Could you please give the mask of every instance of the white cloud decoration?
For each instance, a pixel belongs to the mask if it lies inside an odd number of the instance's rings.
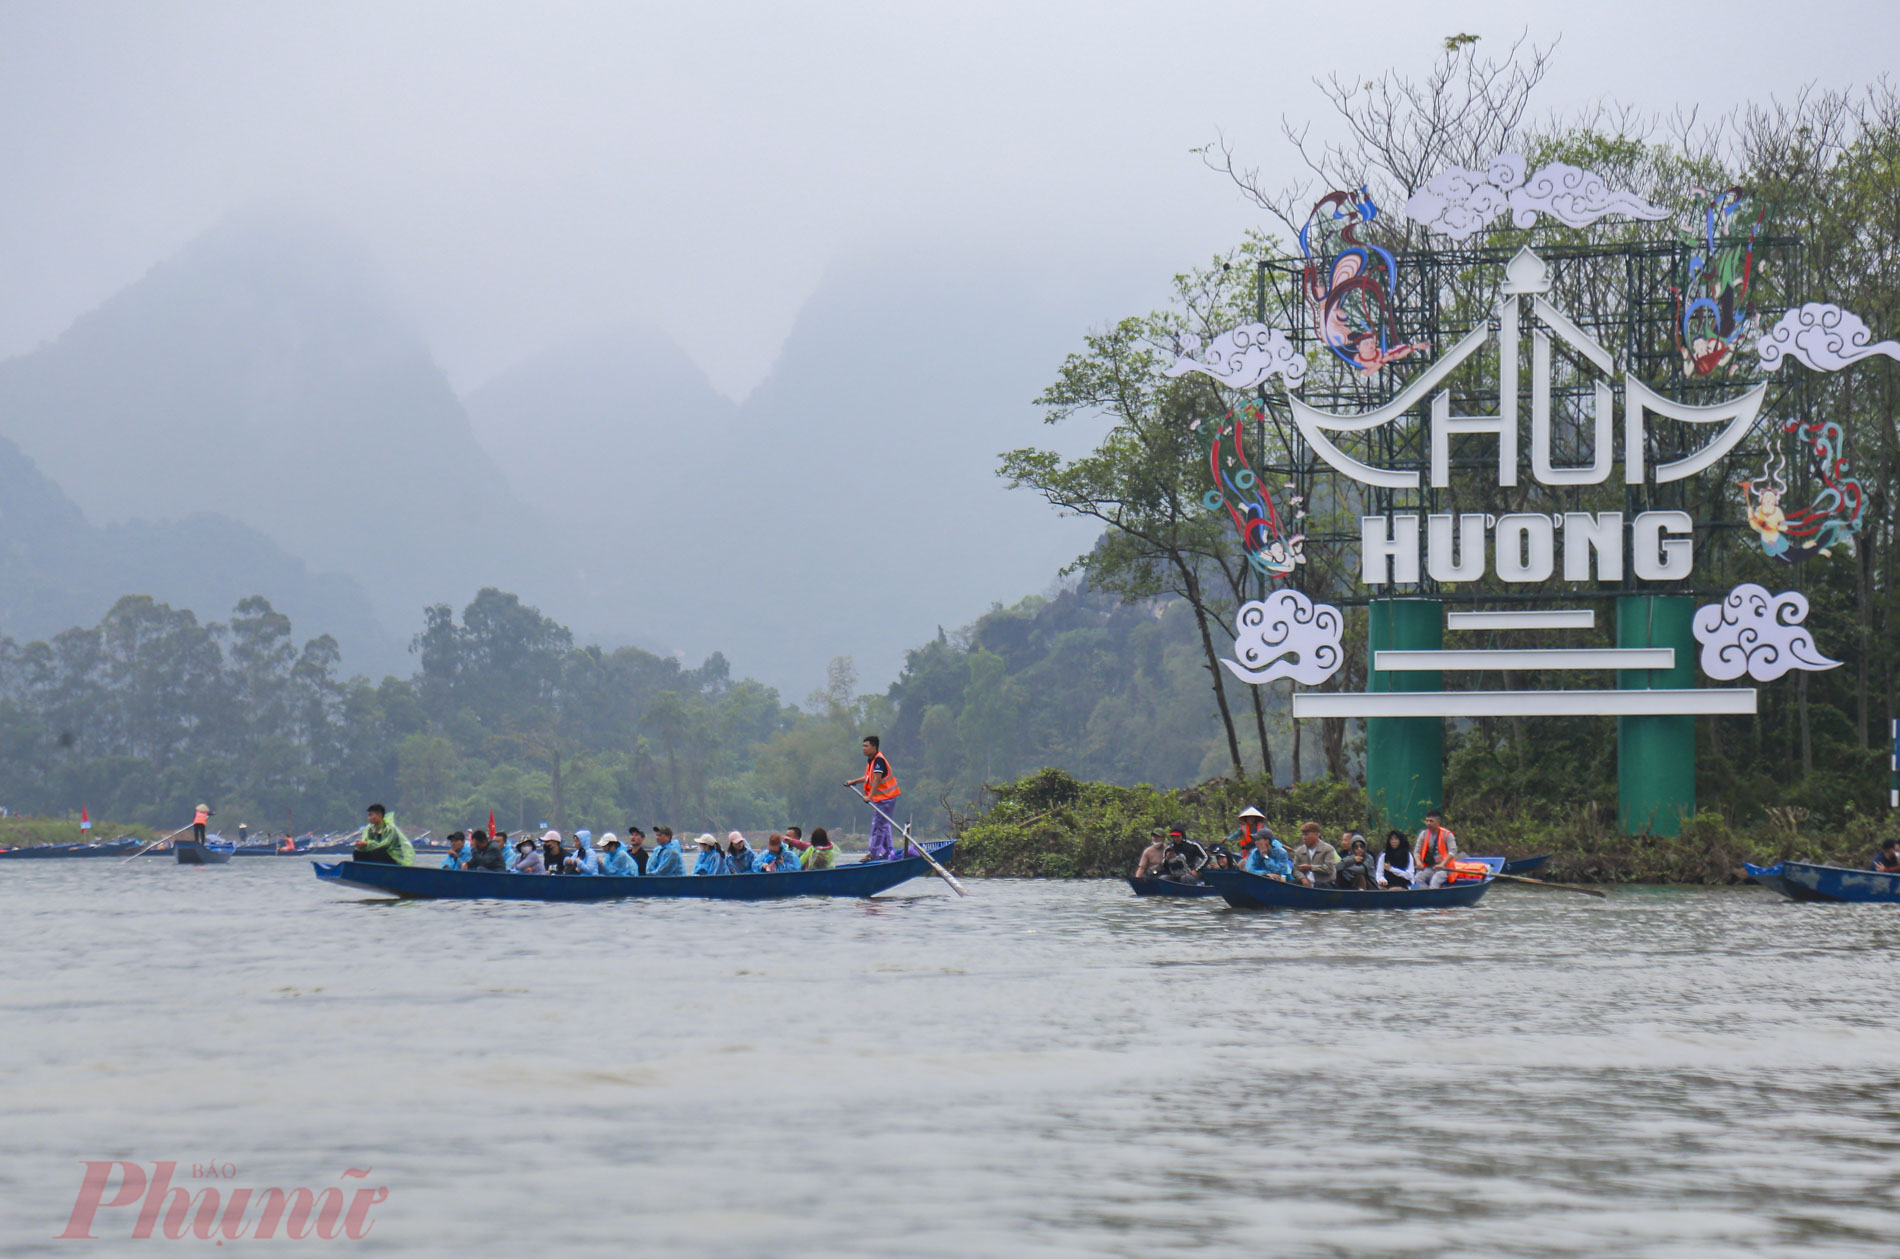
[[[1344,659],[1341,643],[1344,622],[1338,607],[1313,603],[1303,592],[1288,588],[1273,592],[1265,601],[1248,601],[1240,610],[1235,650],[1239,662],[1222,659],[1221,664],[1242,681],[1263,685],[1286,677],[1307,686],[1320,685],[1340,669]]]
[[[1628,192],[1612,189],[1600,174],[1564,163],[1551,162],[1526,175],[1527,163],[1522,154],[1506,153],[1493,160],[1482,172],[1456,166],[1437,174],[1405,203],[1406,214],[1432,231],[1463,241],[1476,234],[1509,209],[1515,226],[1527,229],[1535,225],[1540,213],[1551,215],[1570,227],[1582,227],[1614,213],[1649,221],[1669,218],[1670,211]]]
[[[1207,344],[1202,358],[1192,357],[1203,349],[1200,337],[1189,335],[1182,339],[1183,353],[1161,374],[1176,378],[1192,372],[1201,372],[1234,389],[1252,389],[1277,372],[1291,389],[1298,387],[1308,367],[1304,356],[1296,349],[1285,332],[1261,323],[1248,323],[1226,331]]]
[[[1734,588],[1721,603],[1698,608],[1692,632],[1701,644],[1700,662],[1702,672],[1713,680],[1734,680],[1746,674],[1758,681],[1772,681],[1792,669],[1826,671],[1842,664],[1820,654],[1809,631],[1801,625],[1809,610],[1808,600],[1797,591],[1774,595],[1760,585],[1746,582]]]
[[[1832,303],[1812,302],[1788,311],[1762,335],[1756,347],[1763,369],[1775,372],[1790,357],[1815,371],[1836,371],[1877,353],[1900,361],[1900,342],[1890,340],[1872,343],[1872,335],[1862,318]]]

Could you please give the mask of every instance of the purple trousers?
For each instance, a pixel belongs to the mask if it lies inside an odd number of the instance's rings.
[[[870,831],[868,856],[869,860],[887,860],[893,857],[892,826],[888,816],[894,804],[894,800],[872,803],[873,817]]]

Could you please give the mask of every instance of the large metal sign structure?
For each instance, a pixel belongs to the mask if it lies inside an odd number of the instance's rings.
[[[1320,198],[1299,235],[1300,256],[1259,264],[1256,320],[1184,349],[1167,374],[1203,373],[1243,395],[1230,412],[1206,424],[1210,509],[1232,517],[1262,588],[1242,610],[1231,673],[1255,685],[1291,678],[1294,719],[1363,718],[1368,789],[1383,821],[1410,828],[1441,797],[1446,719],[1610,715],[1618,718],[1620,822],[1627,831],[1673,834],[1694,810],[1695,716],[1756,712],[1757,690],[1739,683],[1834,667],[1802,625],[1808,605],[1798,590],[1774,592],[1802,562],[1852,548],[1863,496],[1842,456],[1840,427],[1815,418],[1812,379],[1878,353],[1900,359],[1900,342],[1876,342],[1855,315],[1805,293],[1801,241],[1769,231],[1769,213],[1739,186],[1700,194],[1685,207],[1657,206],[1579,168],[1504,154],[1483,171],[1447,170],[1404,206],[1432,244],[1394,254],[1372,242],[1381,210],[1363,188]],[[1368,606],[1365,690],[1328,687],[1346,662],[1340,605]],[[1761,580],[1726,589],[1697,584],[1718,548],[1756,549]],[[1346,575],[1314,601],[1308,558],[1324,554]],[[1574,645],[1579,632],[1614,629],[1614,646]]]

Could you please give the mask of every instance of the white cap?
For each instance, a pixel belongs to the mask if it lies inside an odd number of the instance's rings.
[[[608,844],[617,844],[621,841],[613,832],[606,832],[601,837],[599,841],[600,845],[604,846]]]
[[[719,841],[712,833],[703,833],[697,837],[696,843],[703,845],[717,847]]]

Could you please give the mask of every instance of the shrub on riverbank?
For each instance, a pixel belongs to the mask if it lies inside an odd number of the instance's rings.
[[[88,839],[114,839],[129,835],[147,841],[157,837],[157,833],[143,825],[118,823],[104,820],[96,822],[91,832],[82,832],[76,819],[32,817],[0,817],[0,848],[26,847],[47,844],[83,842]]]
[[[1259,780],[1217,779],[1179,791],[1082,781],[1058,769],[1047,769],[986,789],[990,801],[978,813],[954,817],[958,870],[971,874],[1034,877],[1123,877],[1131,872],[1151,830],[1179,825],[1203,844],[1231,832],[1237,812],[1251,803],[1262,810],[1274,832],[1291,845],[1302,821],[1318,821],[1329,843],[1344,829],[1362,828],[1376,848],[1378,835],[1369,828],[1370,811],[1363,789],[1329,778],[1278,788]],[[1676,837],[1619,835],[1612,801],[1550,814],[1512,803],[1463,814],[1454,808],[1448,822],[1467,852],[1520,857],[1549,851],[1555,856],[1540,874],[1557,881],[1720,884],[1738,880],[1744,860],[1763,865],[1787,857],[1855,866],[1867,864],[1883,830],[1882,819],[1850,814],[1842,828],[1824,833],[1808,829],[1802,809],[1772,810],[1747,826],[1733,823],[1716,810],[1701,810]]]

